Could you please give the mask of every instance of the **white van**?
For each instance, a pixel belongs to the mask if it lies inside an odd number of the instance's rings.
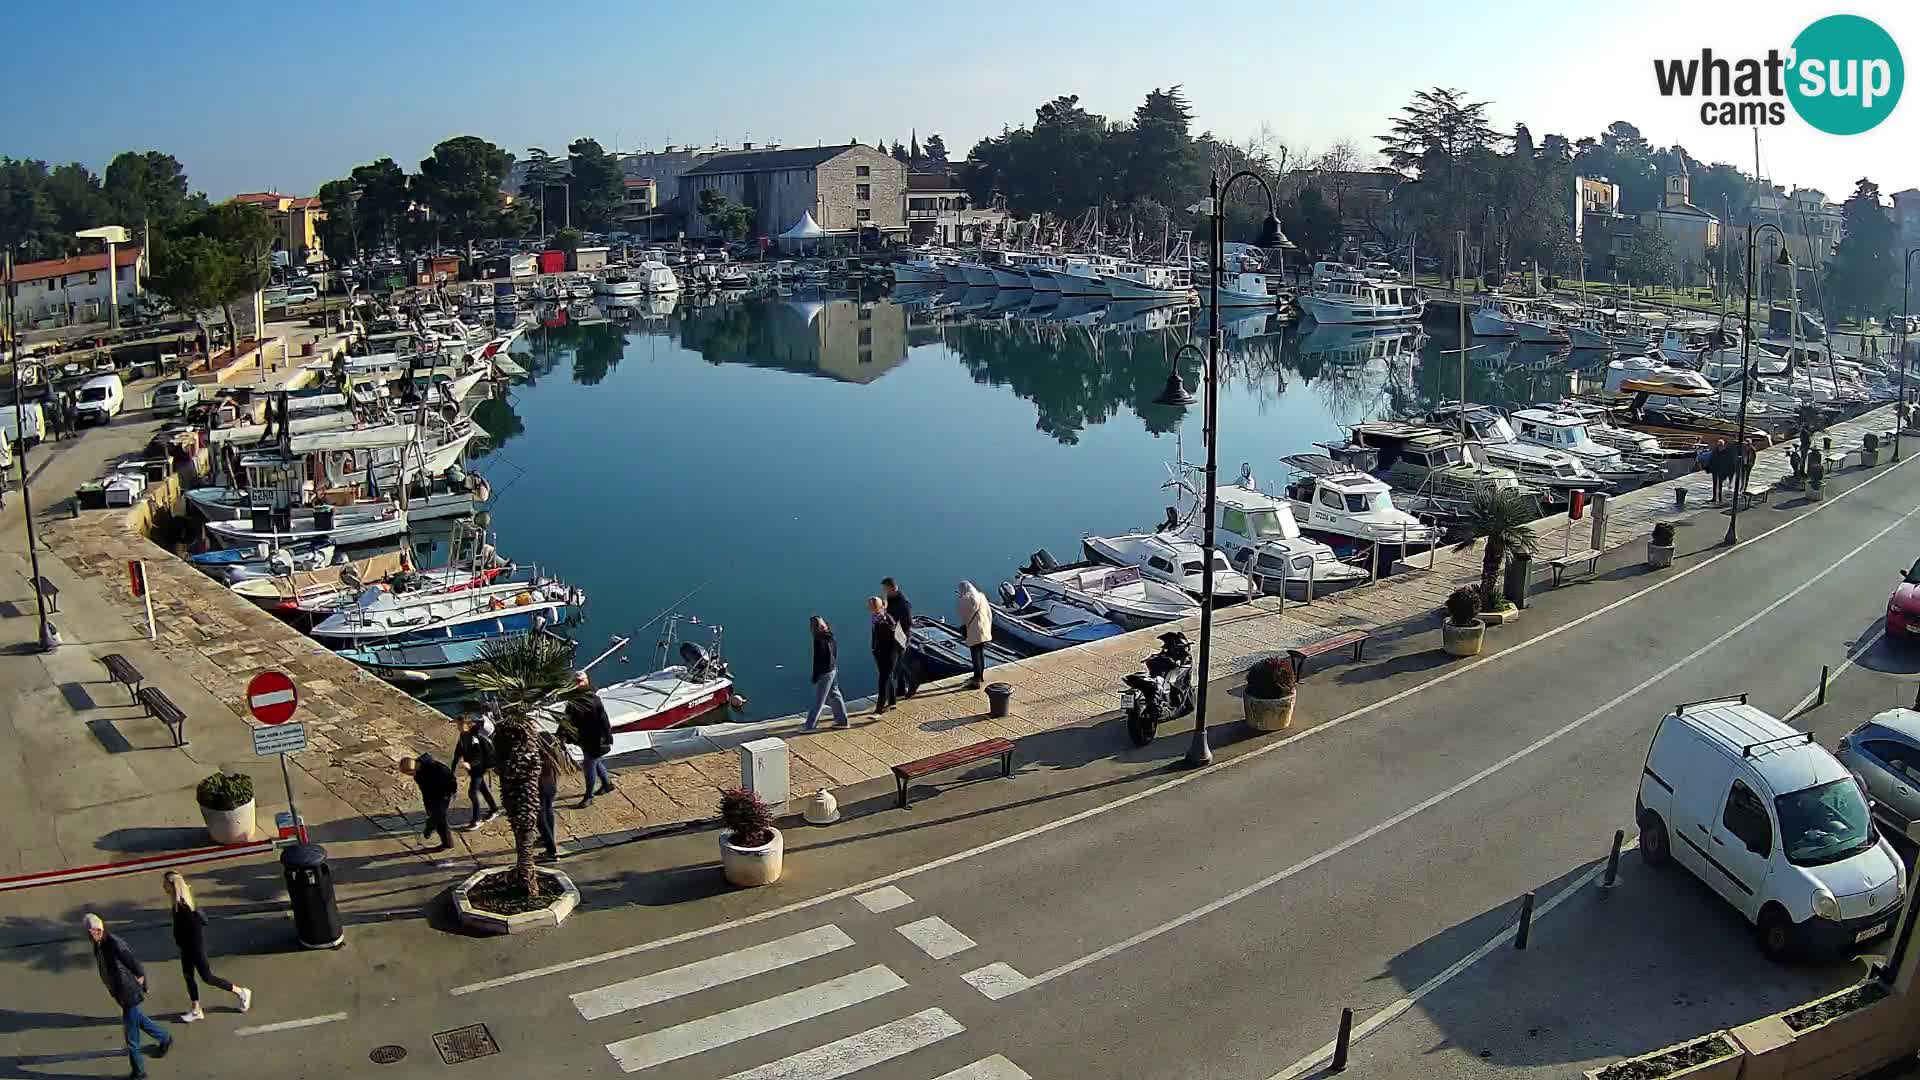
[[[37,402],[28,402],[17,406],[0,406],[0,443],[18,445],[22,443],[29,449],[45,438],[45,415],[43,406]]]
[[[1644,767],[1636,807],[1641,852],[1648,863],[1678,862],[1739,910],[1757,928],[1760,948],[1777,960],[1799,949],[1850,949],[1894,929],[1904,890],[1903,863],[1875,827],[1864,790],[1844,766],[1812,738],[1751,705],[1742,696],[1682,704],[1660,721]]]
[[[84,382],[75,395],[74,426],[79,427],[91,423],[105,424],[120,413],[124,407],[124,386],[119,375],[101,375]]]

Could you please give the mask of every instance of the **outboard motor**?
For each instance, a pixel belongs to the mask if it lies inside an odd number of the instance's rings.
[[[1147,745],[1154,738],[1158,724],[1186,714],[1194,705],[1192,678],[1193,654],[1185,633],[1174,631],[1160,635],[1161,649],[1143,661],[1144,673],[1129,674],[1122,679],[1129,689],[1123,696],[1129,735],[1135,745]]]

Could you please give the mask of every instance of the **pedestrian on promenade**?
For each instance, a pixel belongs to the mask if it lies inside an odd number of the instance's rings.
[[[889,708],[897,704],[896,671],[904,653],[905,635],[887,611],[885,601],[876,595],[868,600],[871,628],[871,646],[878,677],[874,714],[881,715]]]
[[[965,632],[965,639],[971,654],[973,676],[966,689],[980,689],[984,684],[984,661],[985,647],[992,639],[992,612],[988,601],[970,581],[962,581],[958,588],[957,614]]]
[[[537,822],[538,835],[544,847],[544,861],[555,861],[558,857],[555,824],[555,805],[561,768],[561,746],[552,734],[543,732],[539,738],[540,767],[538,780],[539,790],[539,804]]]
[[[470,803],[470,817],[465,831],[475,830],[498,815],[498,804],[487,780],[487,773],[495,764],[494,746],[486,728],[488,719],[484,712],[469,711],[464,719],[465,726],[453,754],[456,763],[465,765],[468,771],[468,791]],[[488,809],[483,818],[479,806],[484,797]]]
[[[94,959],[99,976],[123,1014],[123,1028],[131,1069],[130,1076],[136,1080],[146,1076],[141,1040],[142,1031],[159,1041],[152,1051],[154,1058],[164,1058],[174,1040],[169,1033],[145,1015],[141,1007],[146,991],[146,976],[143,967],[123,941],[106,930],[98,914],[87,913],[82,922],[91,941]]]
[[[434,851],[444,851],[453,848],[448,821],[448,809],[458,787],[456,776],[450,767],[438,761],[429,753],[423,753],[417,758],[404,756],[397,765],[402,773],[413,778],[421,794],[428,821],[422,835],[422,840],[437,832],[441,842]]]
[[[197,908],[190,886],[178,871],[167,871],[163,876],[163,885],[171,904],[173,938],[180,952],[182,972],[191,1005],[179,1018],[184,1024],[204,1019],[196,975],[210,985],[235,995],[243,1014],[250,1009],[252,991],[223,979],[213,973],[207,955],[204,937],[205,917]]]
[[[844,698],[837,684],[837,644],[829,624],[824,618],[817,615],[810,618],[812,642],[812,683],[815,693],[815,699],[804,726],[805,731],[816,730],[822,709],[831,705],[837,727],[845,729],[850,726]]]
[[[912,631],[912,606],[910,601],[898,587],[893,577],[882,578],[883,593],[887,611],[901,631],[903,650],[910,650]],[[917,688],[913,683],[911,664],[904,653],[896,667],[895,686],[896,697],[912,697]]]
[[[1724,438],[1716,441],[1710,455],[1709,468],[1713,483],[1712,502],[1717,503],[1721,501],[1726,480],[1732,471],[1732,455]]]
[[[586,809],[597,795],[608,794],[614,790],[604,758],[611,752],[614,743],[610,718],[587,673],[581,671],[576,673],[575,684],[585,692],[568,703],[566,710],[583,755],[584,794],[576,809]]]
[[[1751,484],[1751,473],[1757,459],[1757,452],[1751,441],[1743,441],[1738,455],[1741,463],[1738,486],[1735,492],[1736,497]]]

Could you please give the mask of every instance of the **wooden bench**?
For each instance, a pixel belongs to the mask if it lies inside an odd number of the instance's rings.
[[[1559,587],[1569,569],[1582,563],[1587,563],[1585,573],[1591,575],[1597,572],[1597,561],[1601,554],[1597,549],[1584,549],[1547,560],[1552,572],[1554,587]]]
[[[1001,776],[1010,776],[1014,743],[1004,738],[994,738],[932,756],[893,766],[892,770],[898,786],[898,806],[903,809],[909,806],[909,785],[912,780],[997,756],[1001,759]]]
[[[1362,660],[1364,647],[1370,637],[1369,632],[1354,630],[1315,640],[1287,650],[1287,654],[1293,666],[1297,678],[1304,678],[1307,673],[1307,660],[1351,646],[1354,661]]]
[[[44,601],[49,611],[58,613],[58,602],[59,588],[47,578],[42,575],[34,579],[34,587]]]
[[[147,687],[138,691],[137,698],[144,707],[148,715],[160,720],[169,729],[176,747],[185,746],[188,742],[184,735],[184,728],[187,718],[186,714],[157,687]]]
[[[107,671],[109,681],[120,683],[127,688],[131,701],[137,700],[138,693],[144,680],[143,673],[122,655],[117,653],[107,655],[100,658]]]

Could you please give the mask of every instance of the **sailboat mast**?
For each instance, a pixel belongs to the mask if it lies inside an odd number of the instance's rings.
[[[1467,358],[1468,346],[1465,292],[1466,275],[1465,268],[1465,230],[1460,230],[1457,234],[1459,273],[1463,288],[1458,308],[1459,354],[1459,395],[1461,436],[1464,445],[1466,428],[1467,378]]]

